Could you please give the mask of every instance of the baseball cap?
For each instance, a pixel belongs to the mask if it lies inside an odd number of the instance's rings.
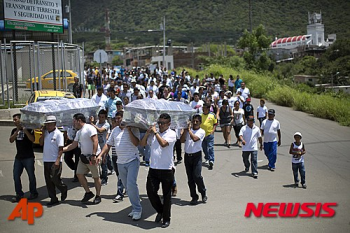
[[[45,120],[44,124],[48,123],[52,123],[56,122],[56,117],[52,115],[51,116],[47,116],[46,118],[46,122]]]
[[[302,139],[302,134],[300,132],[296,132],[295,134],[294,132],[294,138],[296,136],[300,136]]]
[[[269,115],[275,115],[275,110],[273,109],[269,109],[268,112]]]
[[[251,101],[251,98],[247,98],[246,101]]]

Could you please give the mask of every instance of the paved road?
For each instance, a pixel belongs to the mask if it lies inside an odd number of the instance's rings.
[[[267,103],[268,107],[276,109],[276,119],[280,120],[282,128],[282,145],[278,149],[277,171],[273,172],[266,170],[267,161],[263,153],[259,151],[259,178],[256,180],[242,172],[244,168],[241,157],[241,150],[237,147],[226,148],[222,146],[223,142],[221,131],[215,134],[215,151],[216,161],[213,171],[203,168],[203,175],[208,191],[208,203],[195,206],[188,205],[190,200],[183,163],[177,166],[176,177],[179,188],[177,197],[173,198],[172,213],[172,222],[168,229],[161,229],[159,225],[154,223],[155,213],[151,207],[146,195],[145,187],[147,168],[141,165],[138,180],[143,208],[143,220],[134,223],[127,215],[130,211],[130,204],[128,198],[119,204],[111,202],[116,190],[116,180],[115,176],[110,176],[108,185],[102,188],[102,203],[96,206],[90,205],[82,205],[79,200],[83,197],[83,189],[76,184],[71,182],[72,173],[65,165],[63,172],[64,181],[69,185],[68,200],[60,205],[50,208],[44,207],[44,216],[35,221],[35,225],[29,226],[19,219],[10,222],[6,219],[16,205],[9,201],[14,193],[12,170],[14,150],[14,145],[7,142],[11,127],[0,127],[0,139],[1,143],[0,158],[0,232],[95,232],[99,231],[108,232],[144,232],[148,230],[155,232],[165,231],[176,232],[316,232],[350,232],[350,128],[340,126],[334,122],[317,118],[301,112]],[[258,203],[263,202],[296,202],[300,203],[313,202],[321,203],[334,202],[338,203],[335,218],[268,218],[244,217],[245,209],[248,202]],[[293,181],[291,167],[291,159],[287,152],[295,131],[301,131],[307,151],[305,158],[306,162],[306,179],[308,186],[306,190],[299,188],[291,188]],[[36,172],[40,196],[39,201],[44,204],[48,201],[46,189],[44,185],[42,160],[42,152],[37,152]],[[28,190],[28,184],[26,174],[22,175],[24,190]],[[258,100],[253,100],[254,107],[258,104]]]

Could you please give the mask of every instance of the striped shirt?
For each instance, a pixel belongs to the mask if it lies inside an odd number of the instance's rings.
[[[130,162],[134,160],[135,159],[139,159],[139,152],[137,147],[132,144],[129,133],[129,132],[125,127],[122,131],[119,127],[114,128],[108,140],[107,139],[107,144],[111,146],[115,146],[116,154],[118,155],[118,159],[117,163],[120,164],[125,164]],[[140,133],[138,128],[132,128],[132,132],[135,136],[135,137],[139,139],[140,137]]]

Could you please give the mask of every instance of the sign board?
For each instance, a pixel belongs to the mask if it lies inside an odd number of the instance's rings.
[[[108,61],[108,57],[107,53],[103,50],[97,50],[96,52],[95,50],[94,57],[94,61],[98,62],[99,63],[109,62]]]
[[[54,33],[63,33],[62,1],[63,0],[4,0],[4,10],[5,28],[8,29],[22,30],[33,31],[38,31]]]

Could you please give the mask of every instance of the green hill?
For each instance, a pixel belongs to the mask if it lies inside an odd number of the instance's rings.
[[[99,30],[104,27],[105,9],[110,9],[110,26],[112,34],[111,40],[127,40],[134,44],[152,43],[157,45],[161,40],[161,32],[155,33],[144,32],[150,29],[159,29],[162,17],[166,15],[166,28],[167,38],[171,38],[176,43],[187,43],[192,42],[199,44],[206,42],[227,42],[234,45],[244,30],[249,28],[248,5],[248,0],[182,0],[178,1],[172,0],[115,0],[111,1],[103,0],[96,1],[86,0],[72,0],[73,29],[80,29],[84,28],[98,31],[87,36],[86,33],[74,32],[74,39],[79,42],[95,38],[103,39],[104,34]],[[322,12],[323,22],[325,26],[325,34],[336,33],[338,38],[350,37],[350,0],[344,0],[300,0],[296,1],[284,0],[277,1],[267,0],[251,0],[252,5],[253,27],[263,24],[272,38],[305,34],[308,20],[308,12]]]

